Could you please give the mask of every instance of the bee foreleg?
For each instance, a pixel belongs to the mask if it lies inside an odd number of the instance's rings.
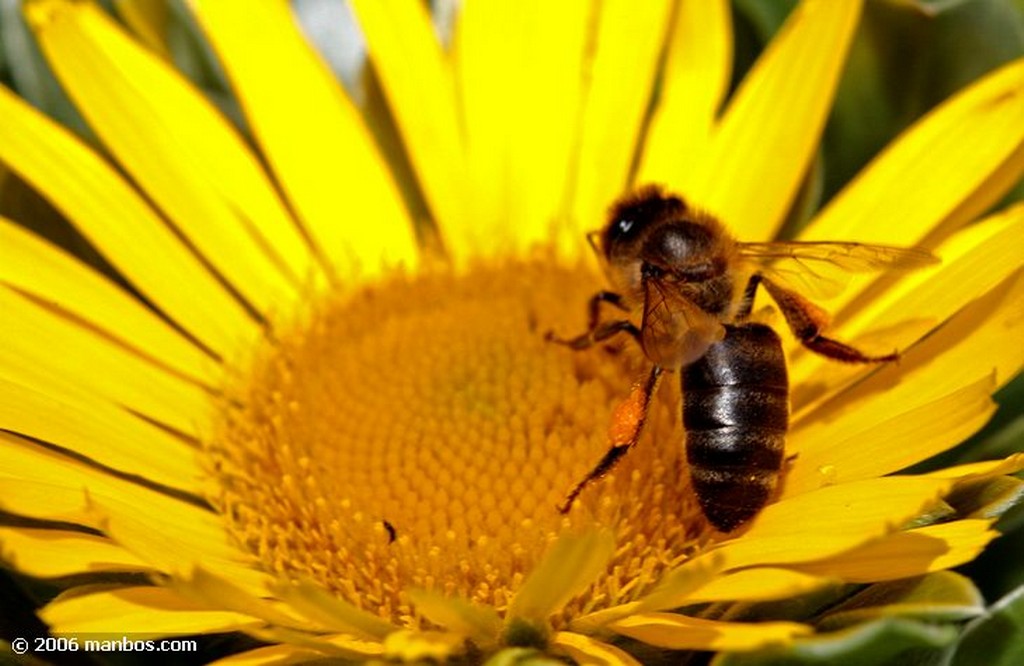
[[[568,513],[576,499],[587,486],[606,475],[639,440],[646,418],[650,401],[660,382],[662,371],[661,366],[654,366],[644,384],[635,385],[628,398],[616,407],[609,429],[609,435],[612,445],[597,464],[570,492],[564,501],[558,508],[562,514]]]
[[[577,350],[585,349],[597,343],[607,339],[621,332],[626,332],[639,341],[640,333],[637,327],[627,320],[616,320],[601,322],[600,317],[602,303],[607,303],[623,311],[630,310],[619,293],[608,291],[601,291],[592,296],[588,303],[588,327],[586,332],[574,338],[567,339],[559,338],[551,330],[545,336],[547,340],[568,346]]]
[[[771,281],[762,277],[761,281],[781,311],[789,327],[801,344],[811,351],[820,355],[837,361],[849,363],[872,363],[893,361],[899,358],[898,353],[876,356],[867,355],[854,347],[820,334],[828,322],[828,317],[824,310],[797,293],[786,289]]]

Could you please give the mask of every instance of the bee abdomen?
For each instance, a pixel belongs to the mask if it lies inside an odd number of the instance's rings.
[[[766,504],[775,487],[784,456],[785,437],[788,427],[788,379],[780,339],[772,329],[759,323],[727,327],[725,339],[710,348],[708,354],[682,371],[683,401],[683,424],[687,434],[686,445],[692,485],[704,515],[717,530],[731,531],[750,519]]]

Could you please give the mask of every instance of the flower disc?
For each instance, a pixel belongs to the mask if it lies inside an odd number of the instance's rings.
[[[618,546],[613,564],[573,611],[598,608],[635,598],[688,551],[688,538],[701,528],[685,484],[676,390],[667,386],[654,406],[646,436],[615,472],[586,490],[567,517],[557,507],[607,450],[610,413],[645,369],[631,340],[578,352],[544,339],[548,330],[571,336],[585,329],[585,302],[599,281],[581,269],[564,269],[540,262],[514,262],[457,276],[446,272],[412,278],[399,277],[328,301],[263,349],[225,404],[222,429],[206,448],[219,488],[213,500],[228,517],[233,534],[272,571],[319,582],[354,604],[411,627],[419,625],[406,594],[409,590],[428,589],[505,609],[525,576],[563,530],[595,523],[612,527]]]

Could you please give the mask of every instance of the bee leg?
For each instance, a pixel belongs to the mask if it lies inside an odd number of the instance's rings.
[[[744,291],[739,308],[736,314],[737,319],[743,320],[750,316],[754,304],[757,288],[760,284],[763,276],[759,273],[754,273],[749,279]]]
[[[609,430],[609,435],[612,445],[593,469],[572,489],[558,508],[560,513],[567,515],[576,499],[587,486],[606,475],[639,440],[646,418],[650,401],[660,382],[662,371],[660,366],[653,367],[646,381],[635,386],[627,399],[616,407]]]
[[[551,334],[545,337],[549,341],[568,346],[575,350],[584,350],[621,332],[626,332],[639,342],[641,334],[640,330],[631,322],[627,320],[614,320],[599,324],[596,328],[572,339],[560,339]]]
[[[771,281],[762,277],[761,281],[781,311],[793,333],[806,348],[815,353],[837,361],[848,363],[878,363],[898,360],[899,354],[895,353],[879,356],[868,355],[849,345],[822,335],[821,332],[828,323],[828,315],[820,308],[796,292],[785,289]]]
[[[610,291],[601,291],[592,296],[588,303],[588,327],[586,332],[574,338],[566,339],[557,337],[552,330],[545,335],[545,340],[565,345],[577,350],[585,349],[596,343],[609,338],[620,332],[625,331],[639,341],[639,331],[632,323],[625,320],[616,320],[602,323],[600,319],[602,303],[608,303],[623,311],[629,311],[621,295]]]
[[[600,321],[602,303],[607,303],[623,311],[629,310],[620,294],[609,291],[601,291],[592,296],[588,303],[588,327],[586,332],[574,338],[567,339],[559,338],[550,330],[545,337],[546,340],[565,345],[577,350],[582,350],[622,332],[627,332],[636,340],[640,341],[640,330],[628,320],[616,320],[605,322]]]

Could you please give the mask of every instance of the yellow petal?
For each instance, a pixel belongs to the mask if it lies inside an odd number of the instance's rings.
[[[812,427],[843,433],[865,432],[889,420],[895,420],[933,402],[954,394],[988,377],[994,377],[994,387],[998,388],[1014,377],[1024,364],[1024,347],[1020,344],[1024,331],[1024,276],[1018,270],[1013,276],[965,307],[903,353],[899,362],[876,368],[858,381],[806,409],[802,420]],[[873,439],[869,436],[858,448],[866,457],[877,456],[884,462],[892,454],[873,451]],[[828,474],[820,476],[816,482],[804,478],[794,485],[794,490],[828,481]],[[818,436],[809,432],[799,438],[809,447],[820,441]],[[951,399],[969,407],[969,391]],[[815,476],[811,463],[802,468],[801,476]]]
[[[258,333],[255,323],[142,199],[105,160],[64,129],[30,107],[4,88],[0,88],[0,159],[15,173],[35,188],[67,218],[135,286],[161,310],[221,357],[228,355],[240,344],[253,340]]]
[[[297,584],[281,583],[274,586],[273,590],[276,596],[297,612],[319,625],[323,626],[332,631],[375,640],[382,639],[397,628],[381,618],[356,607],[331,593],[319,585],[306,581],[302,581]]]
[[[297,297],[300,281],[312,278],[313,265],[298,233],[242,139],[213,106],[169,66],[135,43],[92,3],[67,3],[28,13],[43,48],[60,81],[111,153],[199,252],[259,313],[279,310]],[[295,265],[287,265],[278,251],[288,250]]]
[[[193,2],[188,3],[220,58],[240,100],[254,134],[286,195],[318,247],[343,277],[375,275],[395,263],[413,267],[418,256],[411,222],[401,202],[401,196],[357,111],[324,64],[303,39],[286,2],[247,2],[240,0],[222,0],[218,2]]]
[[[352,4],[367,44],[370,58],[378,75],[427,201],[440,227],[447,246],[459,255],[465,252],[465,240],[479,220],[474,220],[469,213],[467,192],[470,186],[463,141],[459,126],[453,69],[436,35],[427,6],[416,0],[397,2],[383,2],[356,0]],[[461,256],[463,262],[469,257]]]
[[[1024,241],[1024,203],[1019,203],[966,228],[952,236],[936,248],[935,253],[942,259],[942,263],[913,271],[886,289],[885,293],[873,298],[848,321],[843,323],[843,330],[857,333],[862,330],[880,329],[910,319],[916,319],[940,321],[996,286],[1024,263],[1018,248]],[[892,344],[897,346],[902,341],[894,340]]]
[[[195,381],[211,386],[219,384],[221,367],[211,356],[166,323],[137,299],[91,268],[21,227],[0,217],[0,282],[44,302],[51,303],[138,353],[147,356],[153,363],[160,364]]]
[[[653,112],[636,178],[637,183],[660,183],[675,191],[683,191],[689,172],[700,164],[700,158],[709,143],[714,119],[728,89],[732,70],[733,42],[730,6],[725,0],[683,0],[678,6],[668,50],[658,104]]]
[[[669,613],[646,613],[627,618],[609,626],[616,632],[652,645],[671,649],[740,651],[756,649],[770,645],[786,645],[796,637],[812,633],[811,627],[801,624],[786,622],[744,623],[722,622],[695,618]]]
[[[483,254],[508,250],[551,238],[552,217],[566,209],[567,184],[575,167],[571,160],[578,143],[578,123],[585,92],[583,77],[587,44],[595,20],[593,3],[530,1],[513,3],[464,3],[458,16],[452,48],[454,69],[465,134],[465,144],[472,183],[468,193],[475,221],[461,242]]]
[[[877,157],[853,182],[834,198],[801,235],[804,239],[851,240],[913,246],[929,235],[934,236],[945,219],[990,180],[1009,167],[1016,175],[1005,174],[1008,187],[1017,180],[1024,165],[1010,159],[1024,143],[1024,59],[1019,59],[986,76],[938,107],[909,129]],[[987,205],[995,202],[1003,192],[986,193]]]
[[[575,164],[573,223],[577,235],[601,225],[604,220],[610,197],[616,196],[627,188],[630,170],[637,152],[643,123],[653,92],[658,63],[670,26],[672,3],[659,0],[636,2],[629,0],[611,0],[602,4],[596,35],[596,45],[589,73],[591,83],[586,95],[579,151]]]
[[[783,220],[813,157],[860,14],[862,0],[803,0],[749,72],[729,104],[702,162],[683,188],[683,194],[721,218],[743,240],[764,240],[772,237]]]
[[[887,353],[895,349],[904,349],[944,320],[994,288],[1021,266],[1021,253],[1016,249],[1024,239],[1024,205],[1017,205],[957,233],[935,250],[944,262],[906,275],[879,294],[876,289],[868,289],[849,305],[858,311],[851,319],[844,321],[834,335],[855,344],[869,336],[878,340],[878,352]],[[793,387],[810,381],[819,401],[872,369],[864,366],[843,366],[804,351],[791,354],[790,380]],[[794,394],[795,422],[799,422],[809,407]]]
[[[992,376],[985,376],[969,385],[892,417],[875,419],[859,411],[855,418],[830,420],[805,419],[807,425],[794,429],[789,438],[790,451],[797,454],[786,476],[784,496],[793,496],[824,485],[880,476],[900,470],[955,446],[980,429],[995,411],[996,405],[990,397],[996,388]]]
[[[538,621],[545,621],[549,615],[558,611],[570,600],[589,586],[605,570],[614,550],[614,539],[610,533],[594,529],[580,534],[566,532],[551,546],[527,576],[511,604],[506,615],[509,619],[522,618]]]
[[[557,632],[550,638],[550,644],[555,651],[566,654],[580,664],[591,664],[595,666],[640,666],[641,663],[619,648],[609,644],[581,634],[569,632]]]
[[[271,625],[301,630],[319,630],[323,627],[311,626],[308,620],[298,617],[291,608],[284,604],[259,597],[251,592],[219,575],[221,571],[213,572],[197,564],[182,575],[177,575],[166,582],[168,588],[205,608],[230,610],[255,618],[260,619]]]
[[[146,563],[104,537],[83,533],[58,530],[0,526],[0,553],[5,561],[20,572],[34,577],[49,578],[85,573],[114,572],[147,572],[153,570]]]
[[[871,582],[909,577],[954,567],[974,559],[999,534],[990,528],[992,520],[969,519],[934,525],[889,535],[830,558],[795,565],[799,571],[821,576],[834,576],[850,582]]]
[[[461,634],[470,637],[474,644],[481,647],[497,644],[502,627],[501,619],[493,607],[477,605],[463,599],[445,597],[435,591],[419,590],[409,590],[408,594],[418,613],[422,614],[428,621],[451,632]]]
[[[0,310],[7,320],[0,330],[0,376],[44,393],[52,392],[60,396],[76,392],[93,392],[129,411],[133,411],[187,434],[192,434],[211,411],[213,403],[209,394],[199,387],[159,368],[74,321],[57,316],[0,286]]]
[[[707,556],[694,558],[671,570],[662,577],[653,591],[640,600],[633,612],[670,609],[686,605],[692,592],[703,587],[709,581],[716,580],[725,564],[725,558],[719,553],[713,552]]]
[[[929,477],[937,478],[965,480],[978,479],[999,475],[1013,474],[1024,468],[1024,453],[1018,453],[1001,460],[986,461],[959,465],[942,469],[928,474]]]
[[[236,543],[222,531],[211,534],[210,526],[166,525],[158,532],[153,531],[153,518],[139,517],[138,512],[118,498],[90,496],[90,509],[100,530],[116,542],[162,572],[177,576],[185,575],[200,562],[216,571],[217,576],[248,595],[265,596],[273,579],[261,570],[250,554],[236,550]],[[210,539],[209,543],[199,542],[204,536]]]
[[[177,437],[107,402],[95,401],[86,407],[0,378],[0,427],[75,452],[107,467],[163,485],[201,496],[203,489],[199,480],[204,475],[198,464],[196,449]]]
[[[814,575],[774,567],[756,567],[714,578],[690,593],[684,603],[694,603],[724,601],[764,601],[795,597],[836,583],[835,579]],[[663,609],[672,608],[664,605]]]
[[[155,587],[132,587],[81,595],[65,595],[50,603],[38,613],[56,634],[68,634],[101,633],[116,636],[131,633],[136,640],[166,636],[228,632],[261,625],[260,621],[242,614],[225,611],[205,609],[166,589]]]
[[[239,567],[252,559],[230,542],[219,517],[189,501],[178,499],[116,477],[28,442],[0,430],[0,448],[4,463],[0,471],[0,507],[11,513],[39,519],[71,522],[103,531],[112,524],[130,523],[138,526],[140,540],[145,539],[156,560],[144,559],[156,567],[185,568],[192,562],[211,562]],[[136,544],[119,542],[138,555]]]
[[[702,557],[718,556],[724,558],[726,569],[733,569],[756,565],[782,565],[813,560],[833,555],[894,531],[901,525],[920,514],[952,485],[944,480],[913,477],[885,477],[826,487],[770,504],[755,518],[748,532],[723,543]]]

